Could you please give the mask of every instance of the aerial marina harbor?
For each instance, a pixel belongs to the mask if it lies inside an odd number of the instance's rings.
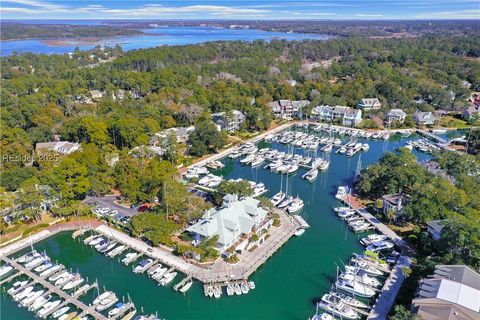
[[[200,319],[207,319],[214,314],[235,315],[247,305],[261,303],[264,295],[274,296],[281,301],[287,299],[276,288],[285,287],[301,292],[297,298],[289,297],[290,307],[296,315],[309,314],[315,319],[325,319],[331,316],[343,319],[358,319],[370,317],[386,308],[378,306],[373,299],[381,294],[383,283],[401,281],[397,271],[394,281],[389,277],[398,269],[395,264],[409,258],[400,256],[405,250],[403,242],[385,226],[381,225],[356,204],[349,185],[359,166],[374,162],[386,151],[411,145],[415,135],[404,137],[400,135],[375,134],[333,126],[300,123],[289,125],[214,157],[192,166],[185,171],[183,178],[193,182],[194,189],[204,192],[217,188],[220,180],[247,180],[253,190],[253,197],[267,196],[281,222],[279,227],[267,225],[268,235],[254,250],[243,250],[237,263],[230,264],[220,260],[205,267],[174,255],[165,248],[154,247],[106,225],[78,225],[66,232],[61,230],[29,239],[20,244],[2,249],[2,284],[8,284],[8,289],[17,292],[31,283],[39,287],[25,294],[26,305],[44,302],[50,308],[40,314],[45,317],[56,312],[59,316],[72,315],[68,319],[108,318],[133,319],[135,314],[143,313],[150,318],[182,318],[194,311]],[[282,271],[294,267],[303,277],[277,279]],[[71,255],[58,248],[68,246],[87,261],[77,261]],[[380,264],[375,256],[363,254],[362,245],[370,251],[385,257],[386,264]],[[265,307],[261,312],[268,317],[280,314],[278,309]],[[212,298],[212,305],[206,311],[201,306],[204,298]],[[255,310],[243,311],[241,318],[248,318],[260,311]],[[9,308],[17,309],[10,302],[9,298],[2,295],[2,302]],[[146,294],[146,290],[158,292],[159,300]],[[234,198],[228,199],[234,207],[244,200]],[[420,159],[427,159],[428,153],[414,151]],[[318,297],[313,308],[309,302],[314,297]],[[353,152],[336,152],[342,148]],[[81,302],[87,296],[91,301]]]

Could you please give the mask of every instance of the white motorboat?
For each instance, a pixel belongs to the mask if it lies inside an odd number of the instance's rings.
[[[138,253],[134,252],[130,252],[132,253],[127,253],[125,257],[122,259],[122,263],[127,264],[128,264],[136,259],[138,255]]]
[[[159,282],[160,285],[165,286],[169,284],[177,275],[177,272],[170,272],[172,273],[167,273]]]
[[[61,278],[62,278],[70,274],[68,271],[63,271],[63,272],[56,274],[48,278],[48,279],[50,282],[54,282]]]
[[[249,290],[248,284],[246,282],[242,282],[240,285],[240,287],[243,295],[244,294],[248,294]]]
[[[332,151],[333,147],[333,145],[331,144],[329,144],[325,146],[320,150],[327,153]]]
[[[0,267],[0,277],[2,277],[10,272],[14,269],[12,265],[7,264]]]
[[[340,299],[343,303],[356,308],[363,309],[368,309],[369,307],[368,305],[348,295],[341,293],[330,292],[330,296],[331,295],[335,296]]]
[[[41,255],[37,257],[24,265],[25,268],[30,269],[34,268],[38,266],[47,261],[49,261],[48,257],[45,256],[40,254]]]
[[[255,187],[253,191],[253,197],[259,197],[263,195],[268,192],[268,190],[263,183],[258,183]]]
[[[35,286],[29,286],[22,289],[18,292],[13,295],[13,300],[16,301],[20,301],[26,297],[33,291],[34,287]]]
[[[109,317],[113,317],[123,312],[128,306],[127,304],[121,303],[117,303],[114,308],[109,311],[108,314]]]
[[[360,269],[357,270],[352,272],[352,268],[345,271],[347,272],[341,274],[340,277],[341,278],[345,280],[354,281],[373,287],[378,287],[382,285],[382,283],[376,278],[370,276],[364,271]]]
[[[284,208],[289,206],[293,200],[294,199],[293,196],[289,196],[287,197],[281,202],[280,203],[277,207],[280,208]]]
[[[336,319],[332,316],[326,313],[319,314],[319,303],[317,303],[316,312],[314,316],[309,319],[310,320],[334,320]]]
[[[33,291],[27,295],[24,299],[21,300],[21,306],[26,307],[30,306],[37,298],[44,294],[45,290],[39,290],[37,291]]]
[[[242,291],[240,286],[237,282],[234,286],[234,291],[236,295],[241,295],[242,293]]]
[[[244,158],[240,160],[240,163],[243,164],[248,164],[255,160],[256,156],[252,154],[250,154],[248,155]]]
[[[47,269],[53,266],[53,263],[49,260],[46,261],[42,264],[39,266],[38,266],[35,268],[34,269],[35,272],[42,272]]]
[[[251,162],[251,166],[254,167],[261,165],[263,162],[264,164],[265,158],[258,156],[260,157],[255,157],[255,159]]]
[[[168,270],[169,269],[165,267],[163,268],[162,268],[153,275],[152,278],[158,281],[160,281],[167,272]]]
[[[42,318],[43,318],[58,306],[62,301],[63,300],[54,300],[56,301],[51,301],[45,304],[37,313],[38,316]]]
[[[216,286],[213,288],[214,292],[214,297],[218,299],[219,298],[221,297],[222,291],[220,286]]]
[[[359,272],[358,271],[358,270],[362,270],[368,274],[375,276],[382,276],[383,274],[384,273],[380,270],[372,266],[367,264],[357,263],[357,265],[355,266],[345,266],[345,268],[346,272],[353,273]]]
[[[91,241],[88,243],[90,246],[95,246],[103,241],[105,241],[105,239],[103,237],[99,236],[97,237],[96,237]]]
[[[344,146],[343,146],[337,151],[342,154],[343,154],[347,152],[347,148]]]
[[[285,198],[286,197],[285,193],[284,193],[280,191],[276,194],[270,199],[271,203],[275,206],[279,205]]]
[[[98,237],[98,236],[94,234],[89,236],[83,240],[83,243],[86,245],[97,237]]]
[[[371,234],[366,237],[362,238],[360,241],[362,244],[367,246],[370,245],[375,242],[383,241],[388,239],[388,237],[382,234]]]
[[[374,242],[370,245],[367,248],[368,251],[372,251],[377,252],[385,250],[393,249],[394,245],[392,242],[388,241],[377,241],[379,242]]]
[[[346,219],[353,216],[356,213],[354,209],[352,209],[348,208],[348,209],[343,210],[339,212],[338,213],[339,218],[344,219]]]
[[[43,271],[38,275],[41,277],[47,277],[61,270],[64,267],[61,265],[55,265]]]
[[[152,276],[156,273],[162,269],[162,264],[158,264],[160,263],[156,264],[155,264],[149,267],[149,269],[147,271],[147,275],[151,277]]]
[[[291,203],[288,207],[287,209],[290,214],[295,213],[299,211],[304,207],[304,203],[303,200],[297,197],[298,198],[293,199]]]
[[[54,318],[58,318],[66,313],[70,308],[71,307],[66,306],[64,307],[63,307],[59,309],[53,313],[52,312],[52,317]]]
[[[72,274],[68,274],[55,281],[54,285],[57,287],[61,287],[69,281],[74,278],[74,275]]]
[[[338,279],[335,284],[338,289],[352,294],[357,296],[369,298],[369,297],[373,297],[375,295],[375,291],[371,288],[363,284],[361,284],[357,282],[344,280],[342,279]]]
[[[126,246],[125,245],[121,245],[113,249],[107,253],[107,256],[112,257],[114,257],[121,253],[125,250]]]
[[[335,316],[337,316],[343,319],[357,319],[360,315],[349,306],[343,303],[341,299],[334,295],[326,294],[321,297],[323,298],[319,304],[319,307],[324,310],[331,313]]]
[[[25,254],[20,257],[15,261],[22,264],[23,264],[27,263],[40,256],[41,254],[36,251],[37,250],[32,250],[32,251]]]
[[[230,296],[234,295],[235,294],[234,285],[230,284],[228,284],[227,287],[226,292],[227,290],[227,295]]]
[[[305,231],[305,229],[301,228],[302,229],[298,229],[294,234],[295,236],[299,236],[303,235],[303,234]]]
[[[115,294],[111,294],[110,296],[105,299],[101,300],[95,309],[100,312],[106,310],[115,304],[118,300],[118,299]]]
[[[96,299],[93,299],[95,300],[91,303],[94,305],[98,304],[101,301],[107,298],[112,294],[113,294],[112,292],[108,291],[101,293]]]
[[[137,266],[134,267],[133,272],[136,273],[142,273],[151,266],[154,261],[153,259],[147,258],[149,259],[145,259],[139,262]]]
[[[25,281],[18,281],[13,284],[12,287],[7,290],[7,293],[11,295],[12,295],[17,291],[28,283],[28,280],[23,280]]]
[[[310,170],[302,176],[302,178],[307,180],[311,182],[315,180],[317,178],[318,174],[318,169],[312,169]]]
[[[45,296],[41,296],[36,299],[28,309],[29,311],[33,311],[34,312],[42,307],[51,300],[52,296],[53,295],[47,295]]]
[[[346,186],[339,186],[337,192],[335,196],[336,199],[341,200],[342,200],[347,196],[348,192],[348,187]]]
[[[64,285],[62,289],[64,290],[68,290],[72,289],[76,287],[84,282],[84,280],[83,278],[80,278],[70,281]]]
[[[184,293],[188,291],[192,285],[193,283],[193,281],[189,281],[178,290],[183,293]]]
[[[295,164],[293,164],[289,166],[286,172],[288,174],[292,174],[298,171],[299,170],[299,166]]]
[[[362,144],[362,147],[361,147],[363,151],[368,151],[369,149],[369,145],[366,143]]]
[[[117,242],[113,241],[111,242],[110,242],[106,248],[102,248],[102,250],[97,250],[101,253],[104,253],[105,254],[114,248],[117,244]]]

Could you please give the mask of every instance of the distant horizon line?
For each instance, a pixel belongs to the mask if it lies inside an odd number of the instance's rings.
[[[257,22],[261,21],[276,22],[305,22],[310,21],[314,22],[319,21],[359,21],[363,22],[388,21],[476,21],[480,22],[480,19],[472,17],[473,18],[446,18],[418,19],[396,18],[359,19],[345,18],[317,19],[244,19],[240,18],[232,19],[209,19],[205,18],[187,19],[173,19],[151,18],[53,18],[49,19],[45,18],[19,18],[11,19],[13,18],[0,19],[0,22],[7,21],[107,21],[111,20],[118,21],[170,21],[225,21]]]

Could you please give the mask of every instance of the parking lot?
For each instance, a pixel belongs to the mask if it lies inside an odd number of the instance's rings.
[[[118,218],[124,216],[131,217],[139,212],[131,208],[122,206],[114,202],[117,200],[115,196],[111,196],[97,197],[88,197],[83,201],[87,204],[91,204],[95,205],[100,208],[106,208],[110,209],[110,212],[104,212],[111,217],[116,217]],[[117,214],[113,215],[110,215],[113,210],[116,210]]]

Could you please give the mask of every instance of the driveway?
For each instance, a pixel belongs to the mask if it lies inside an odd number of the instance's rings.
[[[95,204],[99,206],[100,207],[105,207],[109,208],[113,210],[117,210],[119,214],[119,216],[132,216],[138,213],[139,212],[135,210],[128,207],[125,207],[115,203],[117,197],[112,195],[110,196],[96,197],[92,197],[88,196],[84,201],[84,203],[89,204]]]

